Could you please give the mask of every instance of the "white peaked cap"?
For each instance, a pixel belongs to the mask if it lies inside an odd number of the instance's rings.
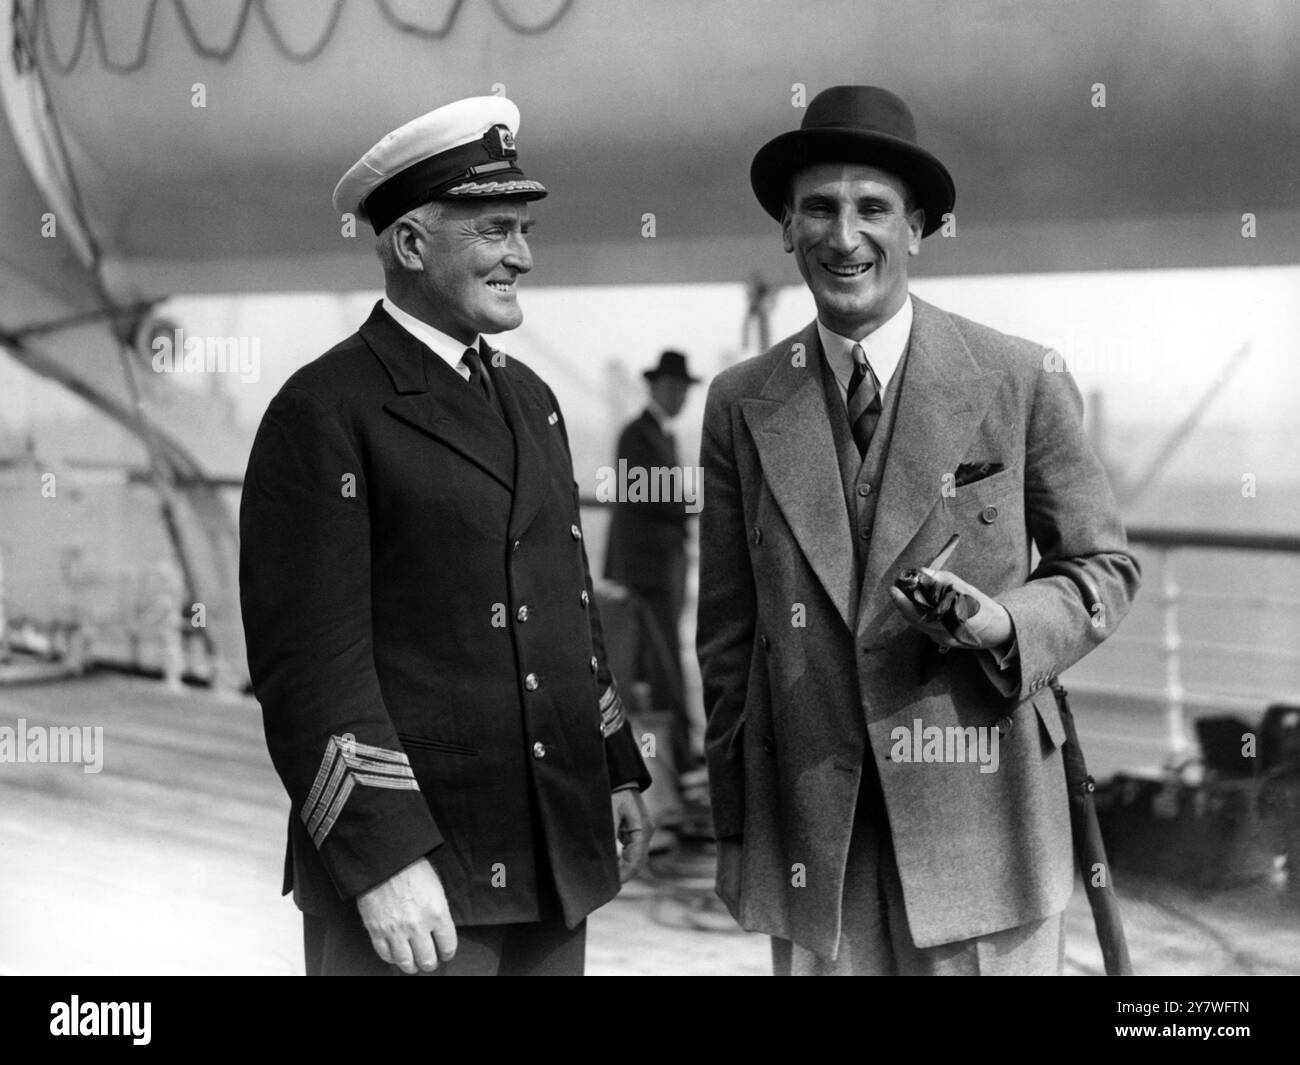
[[[518,197],[535,200],[548,194],[543,184],[527,178],[518,167],[515,139],[520,125],[519,108],[503,96],[481,96],[459,100],[419,116],[384,136],[347,171],[334,190],[333,205],[339,213],[351,212],[371,222],[377,233],[414,207],[435,199],[474,197]]]

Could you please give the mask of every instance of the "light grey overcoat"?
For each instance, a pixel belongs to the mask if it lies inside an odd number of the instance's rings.
[[[702,445],[703,495],[698,643],[708,719],[706,740],[716,835],[743,838],[742,924],[831,956],[838,942],[845,865],[864,757],[876,759],[912,930],[918,948],[948,943],[1020,925],[1064,910],[1073,884],[1071,837],[1060,750],[1064,728],[1047,683],[1112,633],[1129,607],[1140,581],[1101,465],[1084,437],[1080,392],[1056,354],[913,299],[914,321],[878,492],[869,545],[855,564],[852,527],[820,373],[820,345],[815,324],[716,377],[709,390]],[[962,540],[946,567],[1003,603],[1014,621],[1020,662],[1001,674],[985,651],[939,653],[929,639],[906,625],[887,593],[900,568],[928,563],[954,531]],[[973,753],[966,762],[894,761],[899,726],[912,730],[927,727],[1000,726],[997,771],[984,773]],[[1102,607],[1090,616],[1074,584],[1062,577],[1031,579],[1031,541],[1046,559],[1071,558],[1083,564],[1101,591]],[[958,486],[958,466],[1001,462],[1002,471]]]

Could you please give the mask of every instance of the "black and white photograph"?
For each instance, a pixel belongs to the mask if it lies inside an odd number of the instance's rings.
[[[1300,4],[1276,0],[0,0],[0,976],[48,978],[36,1029],[54,1040],[150,1043],[150,979],[181,976],[1139,976],[1096,995],[1089,1022],[1116,1042],[1251,1040],[1253,977],[1300,975],[1300,109]]]

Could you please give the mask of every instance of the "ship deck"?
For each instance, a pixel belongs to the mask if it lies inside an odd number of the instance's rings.
[[[103,726],[103,770],[92,774],[73,764],[0,763],[0,974],[293,974],[302,972],[300,925],[292,903],[278,895],[288,803],[266,754],[256,702],[195,689],[172,693],[156,682],[129,676],[101,674],[0,686],[0,726]],[[1120,877],[1118,883],[1135,969],[1142,974],[1279,974],[1300,972],[1300,911],[1288,909],[1275,884],[1262,883],[1229,891],[1199,892],[1155,878]],[[621,897],[591,917],[587,972],[600,975],[763,974],[770,968],[767,939],[738,932],[709,904],[708,862],[673,862],[677,876],[651,875],[627,885]],[[1077,887],[1067,913],[1067,969],[1070,974],[1099,974],[1101,964],[1083,891]]]

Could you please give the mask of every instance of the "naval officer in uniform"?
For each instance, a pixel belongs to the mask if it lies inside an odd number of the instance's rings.
[[[517,282],[531,269],[529,204],[547,191],[521,171],[516,146],[519,109],[502,97],[479,97],[442,106],[386,135],[345,174],[334,192],[335,208],[367,220],[377,235],[386,293],[357,332],[293,375],[270,404],[254,441],[241,504],[241,596],[252,684],[262,706],[269,753],[291,799],[285,885],[304,914],[307,971],[312,974],[581,974],[587,917],[644,863],[649,827],[640,791],[649,781],[607,664],[586,556],[564,420],[551,390],[537,374],[486,340],[521,324]]]

